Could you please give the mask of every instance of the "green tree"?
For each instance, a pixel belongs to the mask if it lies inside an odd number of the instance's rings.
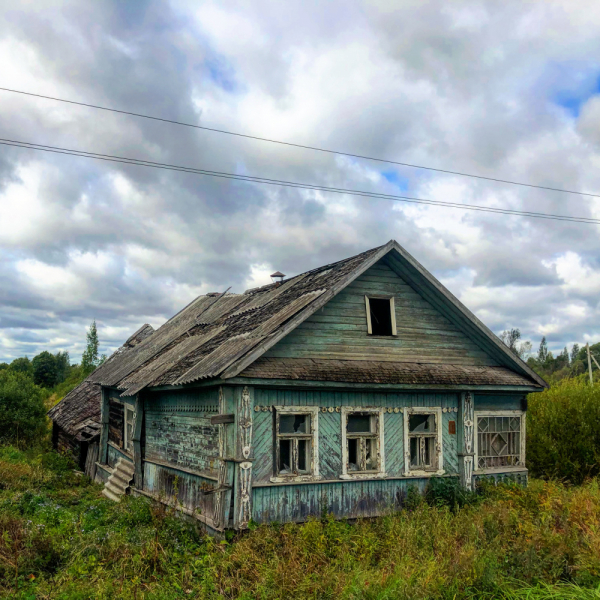
[[[564,379],[543,392],[530,394],[528,398],[527,425],[527,464],[531,474],[535,477],[564,479],[576,484],[582,483],[586,478],[600,475],[600,385],[589,386],[585,375],[576,379]]]
[[[69,373],[70,364],[70,360],[69,353],[66,351],[55,353],[57,379],[56,383],[62,383],[67,377]]]
[[[47,351],[43,351],[33,359],[32,363],[33,369],[33,380],[35,384],[47,388],[51,388],[55,386],[57,382],[57,364],[56,357]]]
[[[547,360],[548,358],[548,348],[545,336],[544,336],[541,341],[538,353],[537,359],[539,363],[543,365]]]
[[[21,357],[13,360],[10,364],[10,369],[15,372],[23,373],[33,378],[33,368],[32,363],[28,357]]]
[[[517,327],[512,329],[503,331],[499,337],[504,343],[515,355],[524,360],[525,360],[531,351],[531,342],[527,341],[521,341],[521,332]]]
[[[0,363],[0,371],[10,368],[8,363],[2,362],[4,363]]]
[[[44,402],[45,393],[40,387],[36,386],[30,377],[23,373],[14,371],[10,369],[0,371],[0,440],[4,442],[30,442],[38,439],[46,430],[47,425],[46,414],[46,409]]]
[[[99,355],[99,341],[95,319],[91,324],[87,334],[87,343],[86,348],[82,355],[82,360],[81,362],[84,372],[89,374],[103,361],[104,357],[100,358]]]
[[[580,349],[579,344],[575,343],[574,343],[572,347],[570,358],[570,362],[573,363],[578,359],[578,357]]]

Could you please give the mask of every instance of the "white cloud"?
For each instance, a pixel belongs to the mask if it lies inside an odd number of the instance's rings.
[[[270,2],[134,3],[114,10],[98,2],[82,12],[77,2],[66,0],[58,13],[52,2],[22,3],[0,22],[3,85],[229,130],[400,161],[539,184],[594,192],[600,189],[599,95],[593,89],[600,72],[592,58],[600,52],[600,9],[576,0],[542,3],[369,2],[365,3]],[[108,352],[145,321],[157,326],[200,293],[244,289],[269,282],[272,269],[292,275],[396,238],[494,330],[516,327],[535,341],[546,333],[553,348],[599,336],[600,242],[597,226],[545,221],[237,182],[4,147],[0,160],[0,359],[50,348],[81,352],[87,324],[95,317]],[[0,136],[177,164],[332,186],[398,194],[398,189],[381,175],[388,165],[239,138],[0,92]],[[504,185],[396,166],[408,188],[406,195],[443,201],[600,218],[600,200]],[[556,99],[585,96],[577,119]]]

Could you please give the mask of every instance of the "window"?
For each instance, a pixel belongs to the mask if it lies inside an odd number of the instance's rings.
[[[317,429],[318,407],[275,407],[276,444],[275,451],[275,477],[271,478],[272,481],[282,481],[310,479],[318,478],[318,464]]]
[[[369,477],[384,475],[383,438],[383,409],[365,409],[349,407],[342,407],[342,441],[343,447],[342,478],[351,478],[356,476]]]
[[[416,474],[425,475],[434,473],[441,474],[443,465],[442,448],[442,416],[441,408],[409,408],[404,411],[405,469],[407,474]]]
[[[124,422],[124,449],[128,452],[133,452],[133,437],[134,415],[134,410],[126,405],[124,408],[125,417]]]
[[[393,297],[381,297],[365,296],[368,334],[378,336],[396,336],[395,304]]]
[[[501,412],[487,413],[475,412],[475,418],[477,427],[475,449],[477,470],[500,469],[515,467],[524,467],[524,458],[525,454],[524,415],[523,411],[505,411]]]

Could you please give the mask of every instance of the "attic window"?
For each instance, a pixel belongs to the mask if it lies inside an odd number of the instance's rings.
[[[376,336],[396,336],[395,304],[393,297],[365,296],[368,334]]]

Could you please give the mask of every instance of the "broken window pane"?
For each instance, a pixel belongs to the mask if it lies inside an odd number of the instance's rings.
[[[291,465],[291,461],[292,453],[291,449],[292,445],[292,440],[286,439],[282,439],[279,443],[279,473],[284,474],[288,474],[292,472]]]
[[[369,439],[366,439],[366,451],[365,464],[366,470],[372,470],[370,471],[378,470],[377,449],[377,440],[373,438]]]
[[[298,472],[307,472],[307,464],[309,464],[309,459],[308,455],[310,446],[310,440],[298,440]]]
[[[310,415],[287,415],[281,414],[279,417],[279,432],[283,434],[290,433],[310,433]]]
[[[410,438],[410,464],[411,468],[420,469],[431,469],[435,468],[435,460],[436,456],[435,451],[436,438],[433,436],[418,436]]]
[[[367,414],[356,413],[348,415],[347,422],[347,433],[371,433],[371,416]]]
[[[414,433],[423,433],[434,432],[436,431],[435,416],[434,414],[410,414],[409,417],[409,432]]]
[[[359,459],[359,439],[348,439],[348,471],[356,471],[360,470]]]

